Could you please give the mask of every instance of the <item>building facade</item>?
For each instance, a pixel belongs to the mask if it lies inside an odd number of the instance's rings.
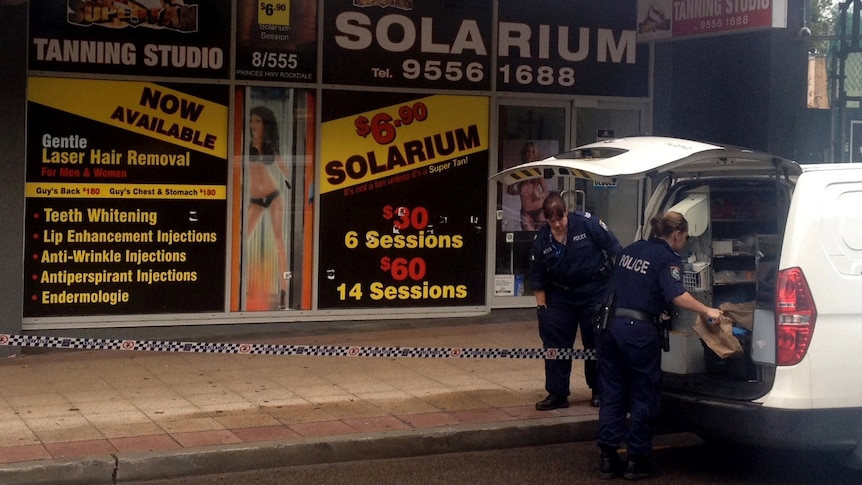
[[[28,29],[4,29],[4,94],[0,160],[5,174],[2,247],[4,332],[222,325],[464,315],[533,304],[526,271],[528,246],[541,221],[540,203],[550,190],[561,190],[573,208],[593,211],[608,221],[623,242],[631,242],[637,222],[637,187],[564,179],[506,187],[488,183],[488,176],[509,166],[604,138],[657,133],[744,145],[779,152],[797,151],[787,94],[801,80],[800,100],[805,106],[805,56],[799,66],[800,78],[778,68],[796,48],[787,38],[788,7],[768,1],[742,2],[744,11],[686,11],[685,2],[476,0],[463,2],[407,0],[139,1],[80,0],[12,2],[1,4],[7,23]]]

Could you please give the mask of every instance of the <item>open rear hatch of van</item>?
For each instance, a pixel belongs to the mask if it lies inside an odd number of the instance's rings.
[[[617,178],[633,180],[655,177],[670,174],[674,177],[693,178],[704,176],[774,175],[778,173],[787,176],[799,175],[801,168],[794,162],[765,153],[732,146],[711,144],[673,138],[644,136],[607,140],[582,146],[539,161],[518,165],[497,173],[490,178],[509,185],[531,178],[552,178],[558,176],[571,176],[606,182]]]
[[[774,309],[775,272],[793,184],[802,169],[797,163],[765,153],[737,147],[661,137],[633,137],[603,141],[579,147],[546,159],[509,168],[490,177],[504,184],[513,184],[531,178],[577,177],[603,182],[621,180],[643,180],[641,197],[649,200],[644,214],[639,214],[640,234],[648,238],[648,217],[671,209],[682,212],[689,222],[691,237],[682,256],[687,263],[684,282],[694,296],[709,305],[724,306],[734,318],[733,328],[718,336],[707,334],[701,326],[695,331],[696,315],[686,311],[677,311],[672,317],[671,351],[663,355],[664,385],[666,390],[687,394],[725,399],[750,401],[765,394],[771,387],[774,375],[775,353],[774,321],[770,318]]]

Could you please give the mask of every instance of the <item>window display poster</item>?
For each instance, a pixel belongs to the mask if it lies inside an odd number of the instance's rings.
[[[169,85],[142,82],[30,77],[28,86],[25,241],[24,317],[210,312],[224,310],[228,87],[221,86]]]
[[[318,300],[319,308],[374,307],[411,307],[481,305],[485,302],[489,100],[485,97],[368,93],[325,91],[322,102],[320,205]]]
[[[329,0],[324,2],[323,83],[388,87],[473,90],[489,90],[492,73],[490,69],[492,10],[490,1],[458,2],[444,1],[377,0]]]
[[[314,82],[316,70],[316,54],[317,0],[237,0],[236,78],[296,82]]]
[[[301,284],[303,278],[310,279],[310,271],[303,265],[311,261],[313,237],[306,237],[305,231],[313,227],[313,214],[306,210],[313,177],[314,117],[314,99],[310,91],[287,88],[267,87],[239,87],[235,108],[242,116],[236,131],[240,137],[236,147],[240,154],[235,170],[241,170],[243,196],[239,202],[242,208],[242,236],[234,239],[242,240],[241,273],[242,311],[284,310],[302,308],[301,291],[310,291],[310,284]]]
[[[545,199],[550,191],[557,187],[549,187],[549,181],[543,178],[530,179],[511,185],[505,186],[502,203],[503,215],[501,226],[503,232],[528,231],[536,231],[544,225],[545,220],[542,208]],[[559,153],[559,140],[521,140],[503,140],[502,145],[502,157],[501,170],[525,163],[537,161]]]
[[[159,0],[114,1],[91,0],[31,0],[29,10],[29,69],[64,72],[226,79],[229,73],[230,49],[231,8],[231,0],[196,1],[192,0],[171,1]]]
[[[497,80],[497,89],[501,91],[579,95],[642,97],[648,96],[648,70],[649,54],[647,45],[637,43],[636,28],[637,0],[602,2],[591,0],[550,0],[542,2],[540,9],[534,3],[521,0],[499,0]]]

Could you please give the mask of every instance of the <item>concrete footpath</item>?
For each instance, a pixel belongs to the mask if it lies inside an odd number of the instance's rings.
[[[53,351],[38,353],[23,348],[22,354],[0,359],[0,484],[106,484],[294,465],[400,457],[590,440],[595,436],[598,412],[589,405],[589,390],[584,383],[582,359],[573,363],[571,407],[547,412],[536,411],[533,403],[545,397],[542,359],[481,359],[305,356],[108,351]],[[483,317],[369,322],[354,325],[317,323],[314,332],[307,323],[269,337],[206,339],[211,342],[268,343],[272,344],[442,348],[541,348],[533,310],[496,310]]]

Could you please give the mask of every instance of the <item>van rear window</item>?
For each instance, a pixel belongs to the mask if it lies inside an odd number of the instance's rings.
[[[594,147],[590,148],[576,149],[556,155],[555,158],[560,159],[580,160],[603,159],[607,159],[626,153],[628,150],[606,147]]]

